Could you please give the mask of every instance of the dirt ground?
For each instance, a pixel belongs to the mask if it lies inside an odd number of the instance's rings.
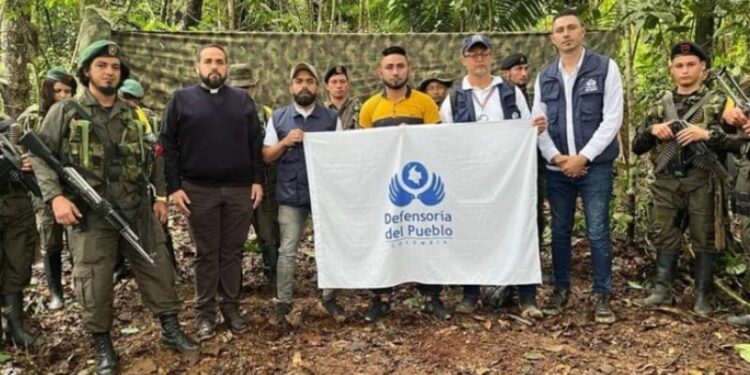
[[[517,308],[495,311],[485,307],[471,316],[455,316],[451,321],[434,321],[420,312],[420,298],[412,286],[397,288],[392,315],[376,324],[364,323],[363,315],[370,297],[366,291],[343,291],[340,300],[350,318],[345,324],[338,324],[324,314],[318,305],[314,263],[308,240],[299,253],[295,289],[298,326],[281,329],[269,326],[266,320],[272,308],[273,290],[262,275],[259,255],[249,253],[245,260],[243,311],[251,324],[251,330],[235,337],[222,324],[218,335],[203,345],[200,354],[178,355],[159,346],[159,325],[140,303],[135,282],[131,279],[116,285],[116,316],[113,334],[123,374],[536,374],[750,374],[750,366],[735,353],[733,345],[750,342],[749,331],[728,325],[722,321],[735,307],[728,301],[710,320],[692,315],[692,287],[683,282],[677,287],[678,303],[674,308],[643,310],[631,302],[647,293],[638,289],[652,271],[642,251],[616,242],[614,276],[614,307],[619,319],[612,327],[593,324],[590,291],[588,246],[585,240],[576,240],[574,259],[574,286],[571,301],[564,314],[533,323],[519,318]],[[38,352],[27,352],[6,346],[2,350],[11,357],[0,368],[1,374],[90,374],[93,366],[93,356],[88,335],[82,330],[70,282],[70,268],[66,263],[65,282],[67,304],[65,310],[51,313],[44,309],[47,293],[45,281],[32,286],[26,295],[31,328],[46,335],[46,345]],[[192,245],[179,217],[172,225],[182,279],[178,286],[186,305],[181,320],[189,334],[194,335],[192,272]],[[461,289],[453,287],[443,292],[448,307],[456,306],[461,297]],[[551,287],[546,285],[540,289],[539,303],[550,293]],[[41,264],[34,267],[36,279],[43,280]],[[549,268],[549,256],[545,252],[543,262]]]

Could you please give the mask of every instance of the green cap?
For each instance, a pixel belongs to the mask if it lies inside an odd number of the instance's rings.
[[[229,81],[231,86],[238,87],[245,87],[254,86],[258,84],[259,79],[253,79],[252,69],[249,64],[243,63],[238,64],[231,64],[229,71]]]
[[[113,41],[107,40],[98,40],[87,46],[81,53],[79,57],[78,67],[79,69],[85,66],[96,57],[103,56],[120,57],[120,48],[118,44]]]
[[[123,83],[119,90],[120,94],[128,94],[139,99],[144,97],[145,93],[143,88],[139,82],[133,79],[126,79]]]
[[[63,67],[59,66],[51,68],[48,72],[47,71],[46,77],[55,81],[61,82],[66,80],[66,77],[72,77]]]

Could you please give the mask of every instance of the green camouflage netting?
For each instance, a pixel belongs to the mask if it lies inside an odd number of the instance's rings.
[[[322,77],[327,68],[335,64],[341,64],[348,67],[353,95],[364,99],[380,89],[381,85],[376,70],[382,48],[395,44],[405,47],[410,57],[414,72],[412,83],[414,87],[425,78],[437,76],[459,79],[465,73],[459,59],[462,40],[472,33],[388,34],[333,34],[291,33],[211,32],[153,32],[113,31],[112,36],[121,46],[131,68],[132,76],[140,81],[147,90],[146,103],[155,108],[162,108],[173,90],[198,82],[194,66],[196,48],[205,43],[217,43],[226,47],[229,55],[230,63],[248,62],[254,69],[253,76],[260,79],[256,95],[259,102],[275,107],[289,103],[288,81],[290,69],[294,63],[304,61],[312,63]],[[546,33],[489,33],[495,52],[496,65],[509,53],[522,52],[528,55],[534,76],[541,66],[555,58],[556,53]],[[612,56],[617,49],[617,33],[610,31],[589,31],[587,35],[587,44],[592,50]]]

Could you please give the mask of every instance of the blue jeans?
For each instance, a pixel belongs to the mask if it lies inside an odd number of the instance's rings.
[[[611,288],[612,248],[610,236],[610,224],[609,205],[613,188],[613,168],[611,163],[597,163],[589,166],[587,174],[583,177],[571,178],[558,171],[546,170],[548,200],[551,208],[552,252],[555,288],[569,289],[571,285],[570,271],[571,267],[571,233],[573,228],[577,196],[581,196],[583,202],[587,236],[590,244],[593,281],[593,293],[609,294]]]

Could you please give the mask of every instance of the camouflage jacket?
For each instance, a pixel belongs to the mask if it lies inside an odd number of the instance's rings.
[[[53,105],[44,119],[37,134],[59,160],[76,164],[92,187],[106,199],[124,209],[132,209],[139,205],[144,193],[144,181],[151,168],[145,162],[146,155],[150,150],[145,149],[144,139],[146,126],[136,119],[135,108],[123,100],[117,100],[112,108],[104,109],[88,91],[84,90],[77,98],[62,101]],[[40,159],[32,155],[32,163],[45,201],[49,201],[56,196],[65,194],[58,177],[53,170]],[[111,156],[103,151],[103,144],[98,138],[95,127],[104,128],[98,134],[106,134],[116,150],[116,156]],[[73,101],[77,102],[94,121],[88,125],[88,132],[84,131],[83,120],[74,106]],[[149,177],[158,186],[164,186],[163,174],[153,173]],[[84,133],[88,140],[88,147],[84,151],[83,142]],[[84,152],[90,153],[89,157],[84,157]],[[166,195],[164,190],[157,195]]]
[[[744,141],[739,136],[725,133],[728,131],[733,133],[733,129],[722,127],[722,116],[726,101],[723,95],[716,93],[697,111],[688,122],[706,129],[710,130],[710,138],[706,143],[709,148],[715,152],[722,161],[728,152],[738,153]],[[664,93],[661,100],[655,105],[649,109],[643,123],[639,128],[632,142],[632,151],[638,155],[651,151],[650,157],[652,161],[663,151],[668,142],[659,141],[651,132],[653,125],[670,121],[669,111],[664,104],[670,93]],[[689,95],[680,95],[675,92],[671,93],[677,115],[679,119],[704,96],[710,92],[704,85],[701,89]],[[689,151],[685,148],[680,148],[678,154],[671,161],[668,169],[691,167],[687,164],[690,159]]]
[[[324,104],[326,108],[336,111],[341,122],[343,131],[344,130],[360,129],[359,122],[359,114],[361,106],[359,99],[350,97],[345,101],[343,106],[340,110],[337,108],[329,101]]]

